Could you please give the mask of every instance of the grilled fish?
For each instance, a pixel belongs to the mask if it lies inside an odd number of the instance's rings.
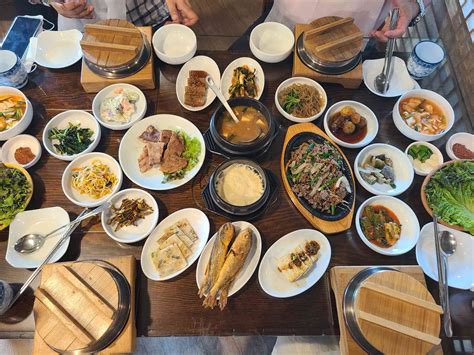
[[[233,243],[231,248],[227,255],[223,266],[219,273],[217,280],[210,290],[208,295],[203,302],[203,306],[207,308],[214,308],[217,302],[217,296],[220,291],[219,306],[221,310],[226,306],[228,292],[236,276],[241,269],[247,257],[252,245],[252,231],[248,228],[240,232]]]
[[[210,290],[216,281],[219,275],[219,271],[220,271],[225,261],[226,256],[229,248],[230,243],[234,235],[235,229],[232,223],[223,224],[219,230],[212,249],[210,258],[206,268],[205,274],[204,281],[201,286],[198,293],[199,297],[203,297],[204,295],[209,293]]]

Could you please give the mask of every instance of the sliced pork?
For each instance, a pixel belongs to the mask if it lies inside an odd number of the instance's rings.
[[[139,136],[139,139],[146,143],[147,142],[156,142],[160,141],[160,131],[156,129],[153,125],[149,125],[145,131]]]

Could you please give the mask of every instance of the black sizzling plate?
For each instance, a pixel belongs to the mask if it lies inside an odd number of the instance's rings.
[[[354,182],[352,177],[350,168],[343,157],[343,164],[342,171],[348,180],[351,188],[352,192],[345,197],[345,199],[348,203],[349,207],[341,207],[340,203],[336,208],[335,214],[325,213],[312,207],[303,197],[299,197],[293,192],[301,204],[316,217],[328,221],[336,221],[341,219],[348,215],[352,207],[354,200]],[[325,142],[329,143],[331,145],[342,155],[333,144],[323,137],[312,132],[303,132],[294,136],[288,143],[285,150],[284,159],[284,165],[286,167],[291,157],[291,152],[297,149],[302,144],[312,139],[314,141],[321,144]],[[286,170],[285,172],[285,176],[291,188],[295,184],[287,177]]]

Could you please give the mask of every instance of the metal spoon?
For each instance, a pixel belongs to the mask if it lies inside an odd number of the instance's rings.
[[[384,65],[381,73],[375,78],[374,83],[376,90],[384,94],[388,90],[390,78],[391,70],[391,65],[393,53],[395,42],[395,38],[389,38],[386,49],[385,56]],[[399,10],[400,9],[396,8],[391,11],[390,24],[389,29],[392,30],[396,27],[399,15]]]
[[[55,234],[61,230],[72,225],[73,225],[100,213],[105,210],[111,206],[111,201],[106,202],[92,211],[84,215],[78,217],[73,221],[54,230],[44,236],[37,234],[28,234],[23,236],[17,240],[14,246],[15,251],[22,253],[31,253],[41,248],[44,244],[46,239]]]
[[[444,289],[445,307],[443,320],[444,328],[446,336],[450,338],[453,336],[451,319],[449,301],[448,275],[448,257],[454,254],[457,247],[457,243],[454,235],[446,230],[441,233],[440,244],[441,250],[443,254],[444,278]]]

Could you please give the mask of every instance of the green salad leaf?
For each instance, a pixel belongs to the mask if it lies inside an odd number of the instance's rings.
[[[0,164],[0,230],[9,225],[17,213],[22,212],[26,207],[26,202],[31,192],[32,188],[25,175],[20,171],[16,169],[6,167],[2,164]]]
[[[471,234],[474,235],[474,161],[457,161],[443,167],[432,176],[425,188],[426,197],[429,205],[437,216],[445,222],[449,224],[461,226]]]

